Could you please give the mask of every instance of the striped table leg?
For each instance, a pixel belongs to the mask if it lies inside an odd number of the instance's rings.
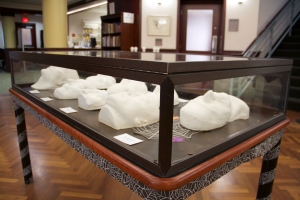
[[[270,200],[271,198],[272,189],[275,176],[277,163],[280,150],[280,145],[281,139],[272,149],[265,154],[263,158],[263,162],[260,176],[259,185],[257,195],[257,200]]]
[[[15,112],[16,122],[18,137],[20,152],[22,165],[24,178],[26,184],[29,184],[33,182],[31,164],[30,159],[28,142],[27,137],[27,133],[26,128],[24,111],[22,107],[20,107],[14,100],[14,108]]]

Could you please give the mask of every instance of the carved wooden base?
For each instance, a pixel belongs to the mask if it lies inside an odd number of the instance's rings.
[[[18,135],[18,139],[20,151],[21,160],[22,164],[24,179],[26,184],[29,184],[33,182],[31,164],[30,159],[28,142],[27,137],[26,125],[25,120],[24,109],[21,107],[14,101],[14,106],[16,121],[17,131]]]
[[[272,149],[265,154],[263,158],[263,162],[259,181],[259,185],[257,195],[257,200],[269,200],[271,197],[272,189],[276,171],[276,169],[278,158],[280,151],[280,145],[281,139]]]

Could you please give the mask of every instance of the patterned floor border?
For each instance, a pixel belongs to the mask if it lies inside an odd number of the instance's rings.
[[[193,194],[209,185],[235,168],[243,163],[248,162],[267,153],[269,151],[278,143],[283,136],[284,131],[282,130],[273,135],[254,147],[248,150],[200,177],[180,188],[172,191],[163,191],[153,190],[109,162],[75,139],[44,117],[30,107],[15,96],[12,96],[16,106],[20,106],[48,128],[58,136],[66,143],[85,157],[94,164],[110,175],[143,198],[147,200],[170,200],[185,199]]]

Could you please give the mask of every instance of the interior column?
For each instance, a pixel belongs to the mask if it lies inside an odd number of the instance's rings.
[[[44,34],[44,47],[47,48],[67,48],[67,0],[43,0],[42,5],[43,18]]]
[[[15,32],[16,32],[15,24],[15,20],[14,15],[12,16],[3,16],[3,15],[1,16],[3,32],[4,36],[4,41],[5,49],[10,48],[16,48],[16,36]]]

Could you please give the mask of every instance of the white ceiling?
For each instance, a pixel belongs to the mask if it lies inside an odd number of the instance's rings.
[[[107,5],[101,5],[103,6],[99,6],[86,10],[84,11],[87,12],[99,13],[103,15],[107,15]]]

